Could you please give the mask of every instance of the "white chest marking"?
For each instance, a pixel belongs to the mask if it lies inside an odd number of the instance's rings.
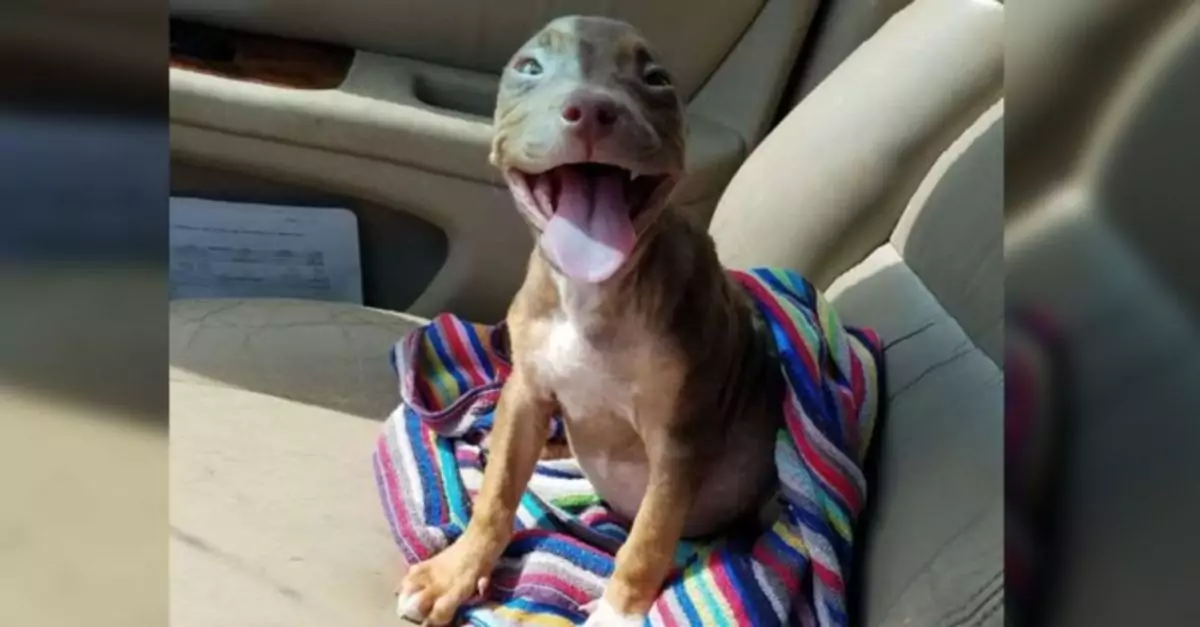
[[[559,279],[558,286],[565,311],[543,324],[548,324],[543,345],[537,349],[534,357],[540,379],[550,387],[569,416],[580,417],[603,411],[612,411],[632,419],[633,405],[633,386],[619,373],[614,355],[597,349],[584,331],[592,312],[597,295],[594,287],[574,285]]]

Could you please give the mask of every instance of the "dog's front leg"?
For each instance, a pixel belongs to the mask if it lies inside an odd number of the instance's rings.
[[[512,534],[515,513],[549,433],[549,425],[555,406],[550,397],[534,386],[520,368],[515,368],[501,392],[491,437],[491,448],[480,491],[475,501],[472,516],[462,536],[438,555],[413,567],[402,582],[397,611],[408,618],[436,625],[448,624],[461,604],[477,594],[483,593],[492,570]]]
[[[676,551],[694,495],[697,468],[692,455],[677,443],[671,442],[651,450],[651,466],[648,486],[626,542],[617,553],[614,571],[603,596],[584,625],[598,627],[642,625],[649,610],[660,593],[666,578],[672,568]]]

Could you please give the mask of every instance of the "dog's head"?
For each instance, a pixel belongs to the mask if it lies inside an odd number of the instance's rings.
[[[502,170],[522,214],[539,233],[538,244],[545,256],[562,272],[576,280],[595,283],[613,276],[632,255],[641,237],[658,216],[684,169],[684,109],[670,76],[640,34],[625,22],[595,17],[565,17],[550,22],[514,55],[501,76],[490,162]]]

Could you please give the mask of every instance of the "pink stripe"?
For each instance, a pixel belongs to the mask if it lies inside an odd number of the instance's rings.
[[[864,400],[866,390],[865,386],[864,369],[862,362],[858,357],[856,352],[852,350],[850,354],[851,358],[851,375],[850,380],[854,401],[856,406],[861,406]]]
[[[866,390],[863,365],[855,351],[851,350],[851,373],[850,382],[852,398],[852,404],[851,409],[845,417],[846,422],[849,427],[849,432],[853,434],[854,444],[850,451],[858,462],[863,461],[858,456],[857,452],[862,450],[863,438],[869,438],[871,434],[863,432],[863,407],[865,400]]]
[[[844,586],[840,574],[830,569],[822,563],[814,560],[812,563],[814,567],[814,574],[818,576],[825,584],[840,596],[844,593]]]
[[[846,451],[858,451],[861,437],[856,427],[858,421],[854,411],[855,405],[852,391],[838,385],[836,390],[841,408],[838,417],[841,429],[847,439]]]
[[[589,526],[595,526],[601,524],[608,523],[624,527],[624,520],[609,512],[601,510],[592,512],[584,512],[579,518]]]
[[[751,622],[741,597],[729,577],[727,567],[717,559],[717,551],[709,555],[707,569],[713,573],[714,582],[732,611],[735,618],[734,623],[738,625],[747,625]]]
[[[488,382],[484,370],[467,338],[467,331],[461,322],[451,318],[447,336],[453,350],[461,365],[468,362],[472,367],[462,369],[469,377],[473,387],[483,386]]]
[[[815,380],[819,380],[819,371],[812,358],[808,345],[800,338],[795,324],[781,324],[791,321],[791,317],[784,311],[777,298],[773,296],[770,290],[757,279],[748,275],[742,275],[747,279],[742,283],[756,296],[758,301],[768,308],[779,322],[782,329],[794,348],[794,352],[800,356],[810,376]]]
[[[474,447],[460,446],[455,454],[456,460],[460,463],[470,464],[474,465],[478,463],[481,457],[479,449]]]
[[[506,575],[499,577],[501,586],[514,590],[524,586],[531,586],[554,590],[569,598],[580,605],[584,605],[593,599],[588,594],[565,578],[550,574],[528,573],[517,572],[512,575]],[[528,562],[525,567],[529,567]]]
[[[409,549],[407,557],[412,557],[419,561],[427,557],[424,553],[424,548],[414,530],[410,519],[401,506],[403,501],[400,488],[397,482],[397,474],[387,444],[387,438],[385,434],[378,439],[377,452],[382,468],[387,499],[397,525],[397,530]]]
[[[756,544],[752,550],[752,556],[766,567],[775,572],[783,582],[790,592],[794,592],[796,589],[799,575],[782,563],[779,556],[768,548],[760,544]]]
[[[660,597],[659,601],[655,604],[659,606],[659,613],[663,621],[664,627],[679,627],[679,623],[676,619],[676,616],[670,602],[667,598]]]
[[[806,430],[802,427],[792,430],[793,437],[797,443],[803,458],[828,487],[840,496],[850,509],[853,515],[857,515],[861,507],[860,498],[854,486],[814,448],[808,440]],[[790,415],[794,421],[798,421],[795,409],[791,402],[786,402],[785,407],[785,415]]]

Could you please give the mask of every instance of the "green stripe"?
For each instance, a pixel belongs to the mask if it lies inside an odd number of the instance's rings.
[[[431,382],[438,397],[438,407],[446,407],[456,395],[450,390],[457,390],[457,385],[441,360],[431,343],[427,340],[422,340],[422,349],[428,369],[426,374],[427,380]]]
[[[551,500],[554,505],[566,509],[583,509],[587,507],[601,502],[601,498],[596,494],[576,494],[561,496]]]

